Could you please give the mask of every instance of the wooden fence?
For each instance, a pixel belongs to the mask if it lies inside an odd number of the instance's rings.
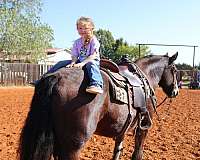
[[[2,63],[1,61],[0,66],[0,85],[3,86],[13,86],[11,85],[19,86],[28,85],[29,83],[34,81],[40,78],[51,66],[52,65],[40,65],[36,64],[20,63]]]
[[[34,81],[40,78],[43,74],[47,72],[47,70],[52,66],[50,65],[41,65],[37,64],[21,63],[6,63],[0,62],[0,86],[21,86],[28,85],[29,83]],[[177,77],[179,82],[181,80],[186,80],[187,77],[187,81],[190,81],[191,78],[196,76],[197,71],[185,70],[182,70],[178,71]]]
[[[182,80],[186,80],[190,81],[191,79],[198,80],[198,72],[200,71],[196,70],[179,70],[177,74],[177,77],[178,81]]]

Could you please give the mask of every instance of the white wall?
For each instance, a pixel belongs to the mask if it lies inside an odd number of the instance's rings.
[[[38,64],[44,64],[53,65],[60,61],[65,60],[71,60],[71,54],[69,52],[62,50],[59,51],[54,54],[48,55],[47,56],[45,59],[38,61]]]

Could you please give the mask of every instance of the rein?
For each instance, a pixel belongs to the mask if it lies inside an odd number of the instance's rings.
[[[168,97],[166,96],[162,102],[158,105],[155,107],[157,108],[163,104],[166,100]]]
[[[176,70],[176,68],[174,64],[171,64],[173,65],[169,65],[169,66],[165,68],[172,70],[171,71],[174,76],[173,77],[173,81],[172,85],[173,83],[173,87],[174,89],[176,84],[174,83],[176,83],[175,79],[176,80],[175,74]],[[159,121],[160,119],[160,118],[156,110],[156,108],[157,108],[163,104],[167,99],[169,97],[166,96],[162,101],[161,103],[156,106],[154,105],[156,104],[152,103],[154,107],[155,112],[158,117]]]
[[[175,71],[176,73],[176,68],[174,64],[172,64],[167,67],[164,68],[169,69],[170,69],[173,75],[173,83],[172,81],[173,89],[174,89],[176,85],[176,76]],[[158,105],[155,107],[157,108],[165,102],[168,97],[166,96],[162,102]]]

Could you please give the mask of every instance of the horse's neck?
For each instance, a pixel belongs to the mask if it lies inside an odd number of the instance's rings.
[[[139,63],[137,64],[140,69],[142,70],[149,82],[152,88],[153,86],[154,90],[158,85],[159,81],[160,82],[163,72],[164,68],[164,64],[154,63],[146,65],[146,63]]]

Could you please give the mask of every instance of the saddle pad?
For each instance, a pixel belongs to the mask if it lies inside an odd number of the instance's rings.
[[[113,89],[112,96],[113,94],[113,99],[117,100],[124,103],[128,104],[128,94],[126,90],[123,88],[115,86],[117,85],[112,85]]]
[[[126,83],[128,83],[126,79],[117,73],[111,72],[112,71],[105,69],[101,69],[111,78],[109,79],[110,85],[110,90],[111,88],[110,92],[113,99],[116,100],[120,101],[120,102],[128,104],[128,94],[126,88]]]

